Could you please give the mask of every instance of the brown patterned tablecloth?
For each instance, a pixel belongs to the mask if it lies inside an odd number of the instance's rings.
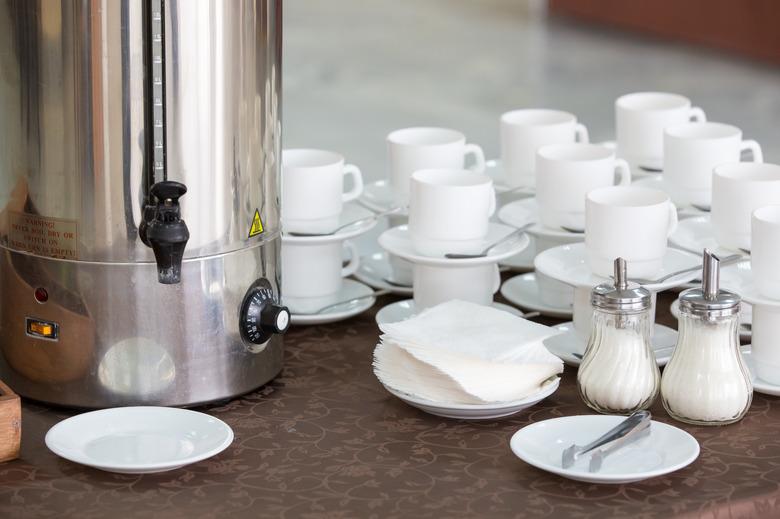
[[[23,438],[21,459],[0,465],[0,517],[117,517],[226,518],[230,517],[337,518],[404,517],[549,517],[582,518],[623,517],[701,517],[724,518],[780,517],[780,399],[756,394],[749,415],[740,423],[722,428],[684,427],[701,443],[701,455],[692,465],[673,474],[630,485],[594,485],[575,482],[532,468],[513,456],[507,445],[512,434],[524,425],[552,417],[589,413],[576,394],[575,371],[567,367],[559,390],[536,407],[506,420],[467,422],[437,418],[410,407],[385,392],[370,372],[371,354],[378,335],[373,310],[343,323],[293,329],[288,333],[285,370],[277,379],[257,392],[221,405],[204,409],[229,423],[237,434],[233,445],[215,458],[169,473],[140,476],[111,474],[73,464],[50,453],[42,442],[47,429],[72,413],[25,403],[23,414]],[[652,409],[657,420],[670,421],[660,404]],[[660,312],[659,321],[673,324],[668,312]],[[665,294],[658,308],[666,308],[671,299]]]

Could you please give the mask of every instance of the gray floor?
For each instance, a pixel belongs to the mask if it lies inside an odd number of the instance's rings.
[[[367,179],[381,178],[385,171],[385,134],[396,128],[415,125],[442,125],[462,130],[470,141],[480,144],[489,159],[498,155],[498,117],[505,110],[523,107],[547,107],[571,110],[589,127],[592,140],[613,139],[613,100],[621,94],[645,89],[684,93],[707,112],[709,119],[741,126],[746,138],[755,138],[762,144],[766,162],[780,162],[780,68],[754,63],[719,52],[659,41],[545,17],[542,0],[343,0],[288,0],[285,4],[284,103],[285,147],[318,147],[337,150],[362,168]]]

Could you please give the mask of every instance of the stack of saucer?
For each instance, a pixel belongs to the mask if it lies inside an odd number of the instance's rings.
[[[409,225],[402,225],[385,231],[379,238],[379,244],[391,255],[411,263],[415,300],[396,303],[381,310],[376,316],[379,323],[396,321],[448,300],[459,299],[483,305],[492,304],[494,294],[501,285],[497,262],[518,253],[528,245],[528,237],[514,228],[488,221],[495,209],[495,195],[492,179],[485,174],[461,169],[426,169],[413,172],[410,183]]]
[[[374,371],[378,379],[389,391],[409,404],[439,416],[467,419],[494,418],[515,413],[541,400],[556,390],[563,366],[561,361],[545,349],[542,341],[556,334],[555,330],[486,306],[456,300],[440,304],[400,323],[379,325],[383,333],[374,353]]]
[[[360,264],[356,247],[350,240],[370,230],[376,223],[373,213],[351,202],[361,195],[363,188],[362,178],[358,167],[344,163],[344,158],[333,152],[309,149],[291,149],[283,152],[282,234],[282,299],[291,311],[292,324],[320,324],[345,319],[368,309],[375,303],[372,289],[360,282],[344,278],[354,273]],[[344,193],[344,176],[352,177],[352,188]],[[341,266],[344,250],[349,251],[350,259],[346,267]]]

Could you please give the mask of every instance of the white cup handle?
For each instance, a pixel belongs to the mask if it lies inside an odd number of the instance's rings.
[[[619,180],[617,185],[625,186],[631,184],[632,179],[630,166],[626,160],[619,158],[615,159],[615,170],[618,176]]]
[[[364,185],[361,172],[359,168],[352,164],[345,164],[343,171],[343,176],[351,176],[353,180],[353,188],[349,191],[342,194],[342,199],[345,203],[356,199],[362,195]]]
[[[483,151],[481,147],[475,144],[467,143],[464,147],[464,156],[470,154],[474,156],[474,164],[468,168],[473,171],[479,173],[483,173],[485,170],[485,159]]]
[[[589,143],[589,134],[586,126],[581,123],[576,123],[575,128],[575,138],[577,142],[582,143]]]
[[[760,145],[757,141],[753,140],[746,140],[741,142],[741,151],[749,150],[752,154],[752,161],[758,163],[763,163],[763,155],[762,150]]]
[[[668,232],[667,233],[667,237],[671,236],[676,230],[678,226],[678,213],[677,208],[673,202],[669,201],[669,213],[670,215],[669,219],[670,223]]]
[[[355,273],[359,267],[360,261],[359,254],[357,248],[355,244],[349,241],[343,241],[343,247],[349,249],[350,259],[347,265],[344,268],[343,266],[341,274],[343,278],[351,275]]]
[[[501,284],[501,279],[500,270],[498,265],[497,263],[493,265],[494,267],[494,279],[493,283],[492,292],[493,294],[497,293],[500,288]]]
[[[695,106],[690,108],[689,116],[689,120],[695,122],[706,122],[707,120],[705,112],[699,107]]]

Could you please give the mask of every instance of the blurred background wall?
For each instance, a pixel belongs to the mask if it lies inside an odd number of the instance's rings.
[[[285,1],[284,113],[284,147],[318,147],[336,150],[361,167],[368,180],[385,175],[385,135],[395,128],[417,125],[440,125],[458,129],[484,148],[487,158],[498,157],[498,117],[505,110],[524,107],[549,107],[572,111],[589,127],[592,141],[614,139],[614,98],[630,91],[659,90],[684,94],[706,110],[709,119],[734,124],[762,144],[766,161],[780,163],[780,32],[775,28],[780,20],[780,0],[549,0],[432,0],[289,0]]]

